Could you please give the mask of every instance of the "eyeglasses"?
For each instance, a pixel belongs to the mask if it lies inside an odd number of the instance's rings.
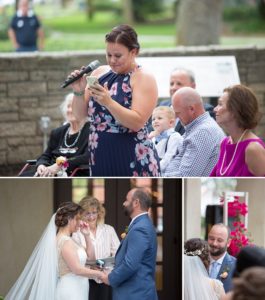
[[[97,212],[89,212],[85,214],[86,217],[90,217],[95,216],[99,213]]]

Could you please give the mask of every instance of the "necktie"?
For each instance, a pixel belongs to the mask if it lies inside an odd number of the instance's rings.
[[[213,262],[211,268],[210,276],[211,278],[216,279],[218,274],[218,262]]]

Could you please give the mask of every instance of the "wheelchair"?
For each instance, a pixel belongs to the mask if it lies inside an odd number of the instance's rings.
[[[82,164],[74,169],[68,176],[69,177],[86,177],[90,175],[84,176],[86,175],[78,175],[79,173],[83,171],[88,171],[89,173],[90,166],[89,168],[89,164]],[[35,159],[33,160],[27,160],[26,163],[19,172],[17,176],[20,177],[26,171],[31,167],[35,166],[37,162],[37,160]]]

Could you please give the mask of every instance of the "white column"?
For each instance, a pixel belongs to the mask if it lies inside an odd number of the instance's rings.
[[[197,237],[200,238],[201,236],[201,180],[197,178],[190,178],[184,180],[184,206],[183,204],[184,210],[184,241],[188,239]]]
[[[265,247],[265,179],[247,179],[243,178],[237,180],[237,191],[245,191],[249,192],[249,204],[248,225],[248,231],[250,231],[252,240],[254,244]]]

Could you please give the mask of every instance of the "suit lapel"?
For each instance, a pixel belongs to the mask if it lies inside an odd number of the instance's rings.
[[[227,252],[224,258],[220,269],[218,274],[217,278],[221,279],[220,275],[224,272],[228,272],[229,270],[228,271],[229,265],[229,256]]]
[[[117,250],[116,254],[115,257],[121,248],[124,242],[124,241],[127,237],[127,236],[132,229],[134,225],[138,223],[142,218],[148,217],[148,214],[143,214],[145,215],[142,215],[136,218],[130,225],[128,229],[128,231],[126,237],[123,239],[122,239],[118,249]]]

